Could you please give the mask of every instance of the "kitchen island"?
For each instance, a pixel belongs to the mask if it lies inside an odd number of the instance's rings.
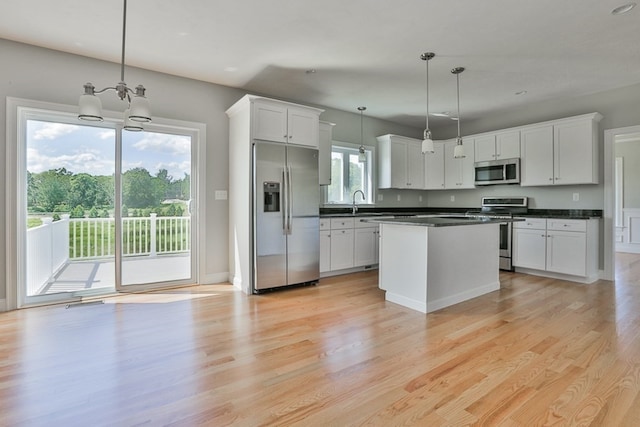
[[[372,219],[367,221],[380,224],[380,248],[379,287],[386,292],[385,300],[425,313],[428,313],[499,289],[499,223],[520,221],[520,219],[469,218],[450,216],[437,216],[390,219]]]

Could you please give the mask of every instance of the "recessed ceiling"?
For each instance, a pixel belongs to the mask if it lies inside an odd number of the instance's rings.
[[[467,69],[460,77],[461,114],[464,121],[537,102],[589,94],[640,83],[639,7],[617,17],[610,12],[625,2],[609,0],[407,0],[396,2],[385,0],[326,0],[313,2],[296,0],[245,0],[231,1],[195,0],[135,0],[128,3],[127,65],[244,89],[252,92],[356,112],[357,106],[366,105],[368,115],[422,128],[425,119],[425,69],[420,54],[429,50],[437,54],[429,63],[431,113],[456,111],[455,77],[449,70],[460,65]],[[0,38],[7,39],[119,63],[120,59],[122,0],[22,0],[3,5],[0,21]],[[114,82],[93,82],[100,87]],[[450,119],[434,117],[435,122]]]

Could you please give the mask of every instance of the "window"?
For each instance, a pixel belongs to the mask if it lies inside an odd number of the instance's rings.
[[[344,143],[339,145],[333,145],[331,155],[331,183],[328,187],[327,192],[327,203],[342,204],[348,204],[353,202],[353,195],[355,191],[362,190],[365,196],[363,201],[358,195],[356,202],[360,203],[373,203],[372,176],[373,150],[365,146],[366,161],[362,162],[358,160],[359,155],[358,146],[351,144]]]

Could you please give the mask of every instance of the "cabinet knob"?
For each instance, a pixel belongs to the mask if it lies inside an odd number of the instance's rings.
[[[293,138],[292,137],[292,135],[289,135],[289,139]]]
[[[541,237],[545,237],[544,233],[542,236],[541,234]]]
[[[550,179],[549,177],[549,181],[553,181],[553,180],[552,176]]]
[[[560,180],[560,178],[558,177],[556,177],[555,180]]]
[[[285,135],[283,135],[284,138],[288,138],[287,137],[286,133]]]

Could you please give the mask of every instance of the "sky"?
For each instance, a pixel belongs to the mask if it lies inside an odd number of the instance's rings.
[[[73,173],[87,173],[93,175],[113,175],[115,166],[115,129],[30,120],[27,124],[27,170],[32,173],[37,173],[52,169],[64,168]],[[190,136],[184,136],[151,132],[133,132],[123,131],[123,172],[136,167],[146,168],[154,177],[160,169],[166,169],[174,179],[182,179],[185,173],[190,173]]]

